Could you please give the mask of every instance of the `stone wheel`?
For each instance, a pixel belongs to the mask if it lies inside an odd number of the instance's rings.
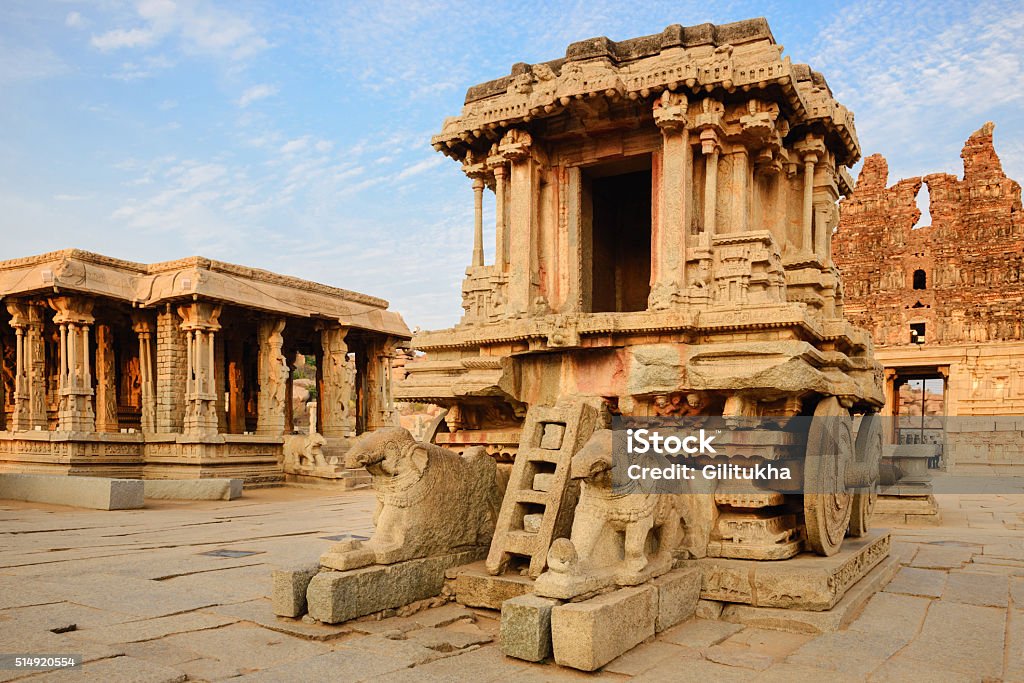
[[[845,489],[845,467],[853,457],[852,422],[848,411],[842,407],[837,398],[830,396],[821,400],[816,408],[807,437],[807,448],[805,458],[804,491],[803,499],[806,535],[809,548],[818,555],[829,556],[838,552],[849,527],[852,510],[852,494]]]
[[[874,475],[870,484],[866,487],[858,488],[853,496],[851,520],[848,535],[854,537],[863,537],[870,529],[870,519],[878,494],[878,474],[883,448],[883,437],[882,418],[876,414],[867,414],[862,419],[855,445],[856,461],[860,464],[867,464],[869,469]]]

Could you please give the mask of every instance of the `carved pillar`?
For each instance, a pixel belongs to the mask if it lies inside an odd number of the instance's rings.
[[[751,175],[748,150],[744,147],[740,146],[732,152],[733,172],[732,223],[730,231],[734,233],[746,232],[749,228],[750,195],[750,179]]]
[[[172,306],[168,305],[157,315],[156,344],[156,352],[157,432],[162,433],[180,433],[182,429],[184,410],[184,392],[187,382],[186,352],[183,333],[180,327],[180,321]]]
[[[508,224],[509,274],[508,309],[511,315],[526,315],[531,308],[536,264],[535,254],[534,211],[537,192],[536,164],[530,152],[532,140],[527,132],[511,128],[505,135],[499,145],[500,155],[511,162],[511,170]]]
[[[485,184],[481,177],[475,177],[472,184],[474,195],[474,234],[472,262],[472,266],[477,267],[484,266],[483,234],[483,192]]]
[[[661,169],[660,206],[658,213],[657,243],[655,247],[656,258],[652,259],[652,286],[648,308],[663,309],[669,307],[685,287],[686,237],[689,216],[691,177],[691,155],[687,115],[688,103],[686,95],[665,90],[654,106],[654,119],[663,134],[663,145]]]
[[[348,367],[348,347],[345,340],[348,329],[337,325],[325,325],[321,330],[322,361],[321,376],[321,394],[318,398],[318,406],[321,413],[321,434],[327,438],[348,436],[354,434],[355,426],[350,407],[353,388]]]
[[[215,357],[215,332],[220,330],[219,317],[222,306],[209,302],[198,302],[177,307],[182,320],[181,327],[186,339],[186,400],[184,420],[184,433],[190,436],[215,436],[218,432],[217,402],[218,394],[214,379]]]
[[[821,241],[819,234],[819,239],[815,239],[813,218],[815,166],[824,154],[825,148],[823,140],[814,136],[809,136],[798,143],[793,147],[800,155],[803,162],[804,181],[802,211],[802,241],[801,248],[804,252],[815,253],[820,257],[822,252],[816,248]],[[819,233],[823,230],[825,226],[820,226]]]
[[[284,342],[283,333],[286,321],[282,318],[269,318],[260,321],[258,330],[259,352],[259,388],[257,433],[261,435],[276,436],[283,436],[285,425],[285,413],[286,385],[288,377],[287,363],[282,351]]]
[[[391,385],[392,360],[394,356],[394,345],[396,340],[389,338],[376,338],[368,341],[366,345],[366,370],[364,387],[365,391],[367,431],[383,427],[395,425],[394,407],[392,398]]]
[[[45,391],[45,344],[43,338],[43,308],[37,304],[25,302],[14,301],[7,303],[7,309],[12,317],[11,325],[15,330],[16,336],[14,398],[14,411],[9,429],[13,431],[40,429],[48,429]]]
[[[244,352],[241,340],[232,339],[225,352],[228,356],[227,367],[228,400],[227,415],[227,432],[235,434],[240,434],[246,431],[246,426]]]
[[[709,246],[717,230],[717,196],[718,164],[721,146],[714,131],[706,130],[701,135],[702,152],[705,158],[704,218],[704,232]]]
[[[141,401],[141,432],[146,433],[153,433],[157,431],[156,422],[156,384],[154,376],[153,348],[152,341],[154,330],[154,325],[148,314],[135,310],[132,314],[133,330],[137,335],[139,347],[139,358]]]
[[[96,432],[119,432],[119,425],[117,407],[116,379],[113,332],[109,325],[100,324],[96,326],[96,359],[95,364],[96,378],[95,401],[96,407]]]
[[[58,325],[60,338],[59,351],[60,403],[58,417],[58,431],[92,432],[96,430],[96,422],[93,409],[92,366],[90,355],[89,330],[94,321],[92,313],[94,302],[90,299],[74,296],[58,296],[49,299],[49,305],[55,310],[54,323]]]
[[[499,273],[504,271],[508,263],[508,239],[506,202],[507,192],[507,168],[503,159],[499,158],[494,165],[493,170],[495,181],[496,246],[495,259],[495,266]]]

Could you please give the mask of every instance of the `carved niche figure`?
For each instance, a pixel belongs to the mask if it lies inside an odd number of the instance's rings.
[[[400,427],[384,427],[357,437],[346,455],[346,465],[351,468],[365,467],[371,475],[378,499],[374,520],[375,530],[369,542],[347,541],[336,544],[320,559],[323,566],[339,570],[353,569],[373,564],[391,564],[402,561],[488,547],[494,531],[503,492],[499,488],[496,464],[483,447],[469,448],[464,455],[430,444],[415,441],[409,431]]]

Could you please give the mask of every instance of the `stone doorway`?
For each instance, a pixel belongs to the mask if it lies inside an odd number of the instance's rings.
[[[646,155],[585,169],[584,200],[586,206],[584,232],[589,238],[590,252],[591,312],[621,312],[646,310],[650,293],[651,260],[652,176],[650,155]]]
[[[897,444],[937,444],[941,448],[944,441],[944,430],[946,379],[938,370],[896,375],[894,386],[894,414],[896,418],[896,431],[895,435]],[[928,466],[934,470],[940,467],[941,454],[929,459]]]

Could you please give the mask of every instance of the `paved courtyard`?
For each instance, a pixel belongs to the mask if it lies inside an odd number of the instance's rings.
[[[1024,681],[1024,494],[1012,494],[1004,481],[978,479],[980,493],[939,495],[945,525],[937,528],[895,530],[893,551],[904,567],[844,632],[814,636],[695,619],[674,627],[591,675],[504,658],[496,643],[498,614],[449,604],[405,616],[329,627],[273,617],[268,598],[271,569],[314,561],[338,535],[369,536],[374,498],[368,490],[339,493],[293,488],[247,491],[243,499],[230,502],[154,502],[145,510],[106,512],[0,501],[0,653],[83,654],[86,662],[82,669],[29,674],[0,669],[0,682],[22,677],[32,681],[211,681],[237,677],[250,681],[443,681],[676,680],[860,681]],[[950,478],[939,478],[936,490],[966,490]]]

